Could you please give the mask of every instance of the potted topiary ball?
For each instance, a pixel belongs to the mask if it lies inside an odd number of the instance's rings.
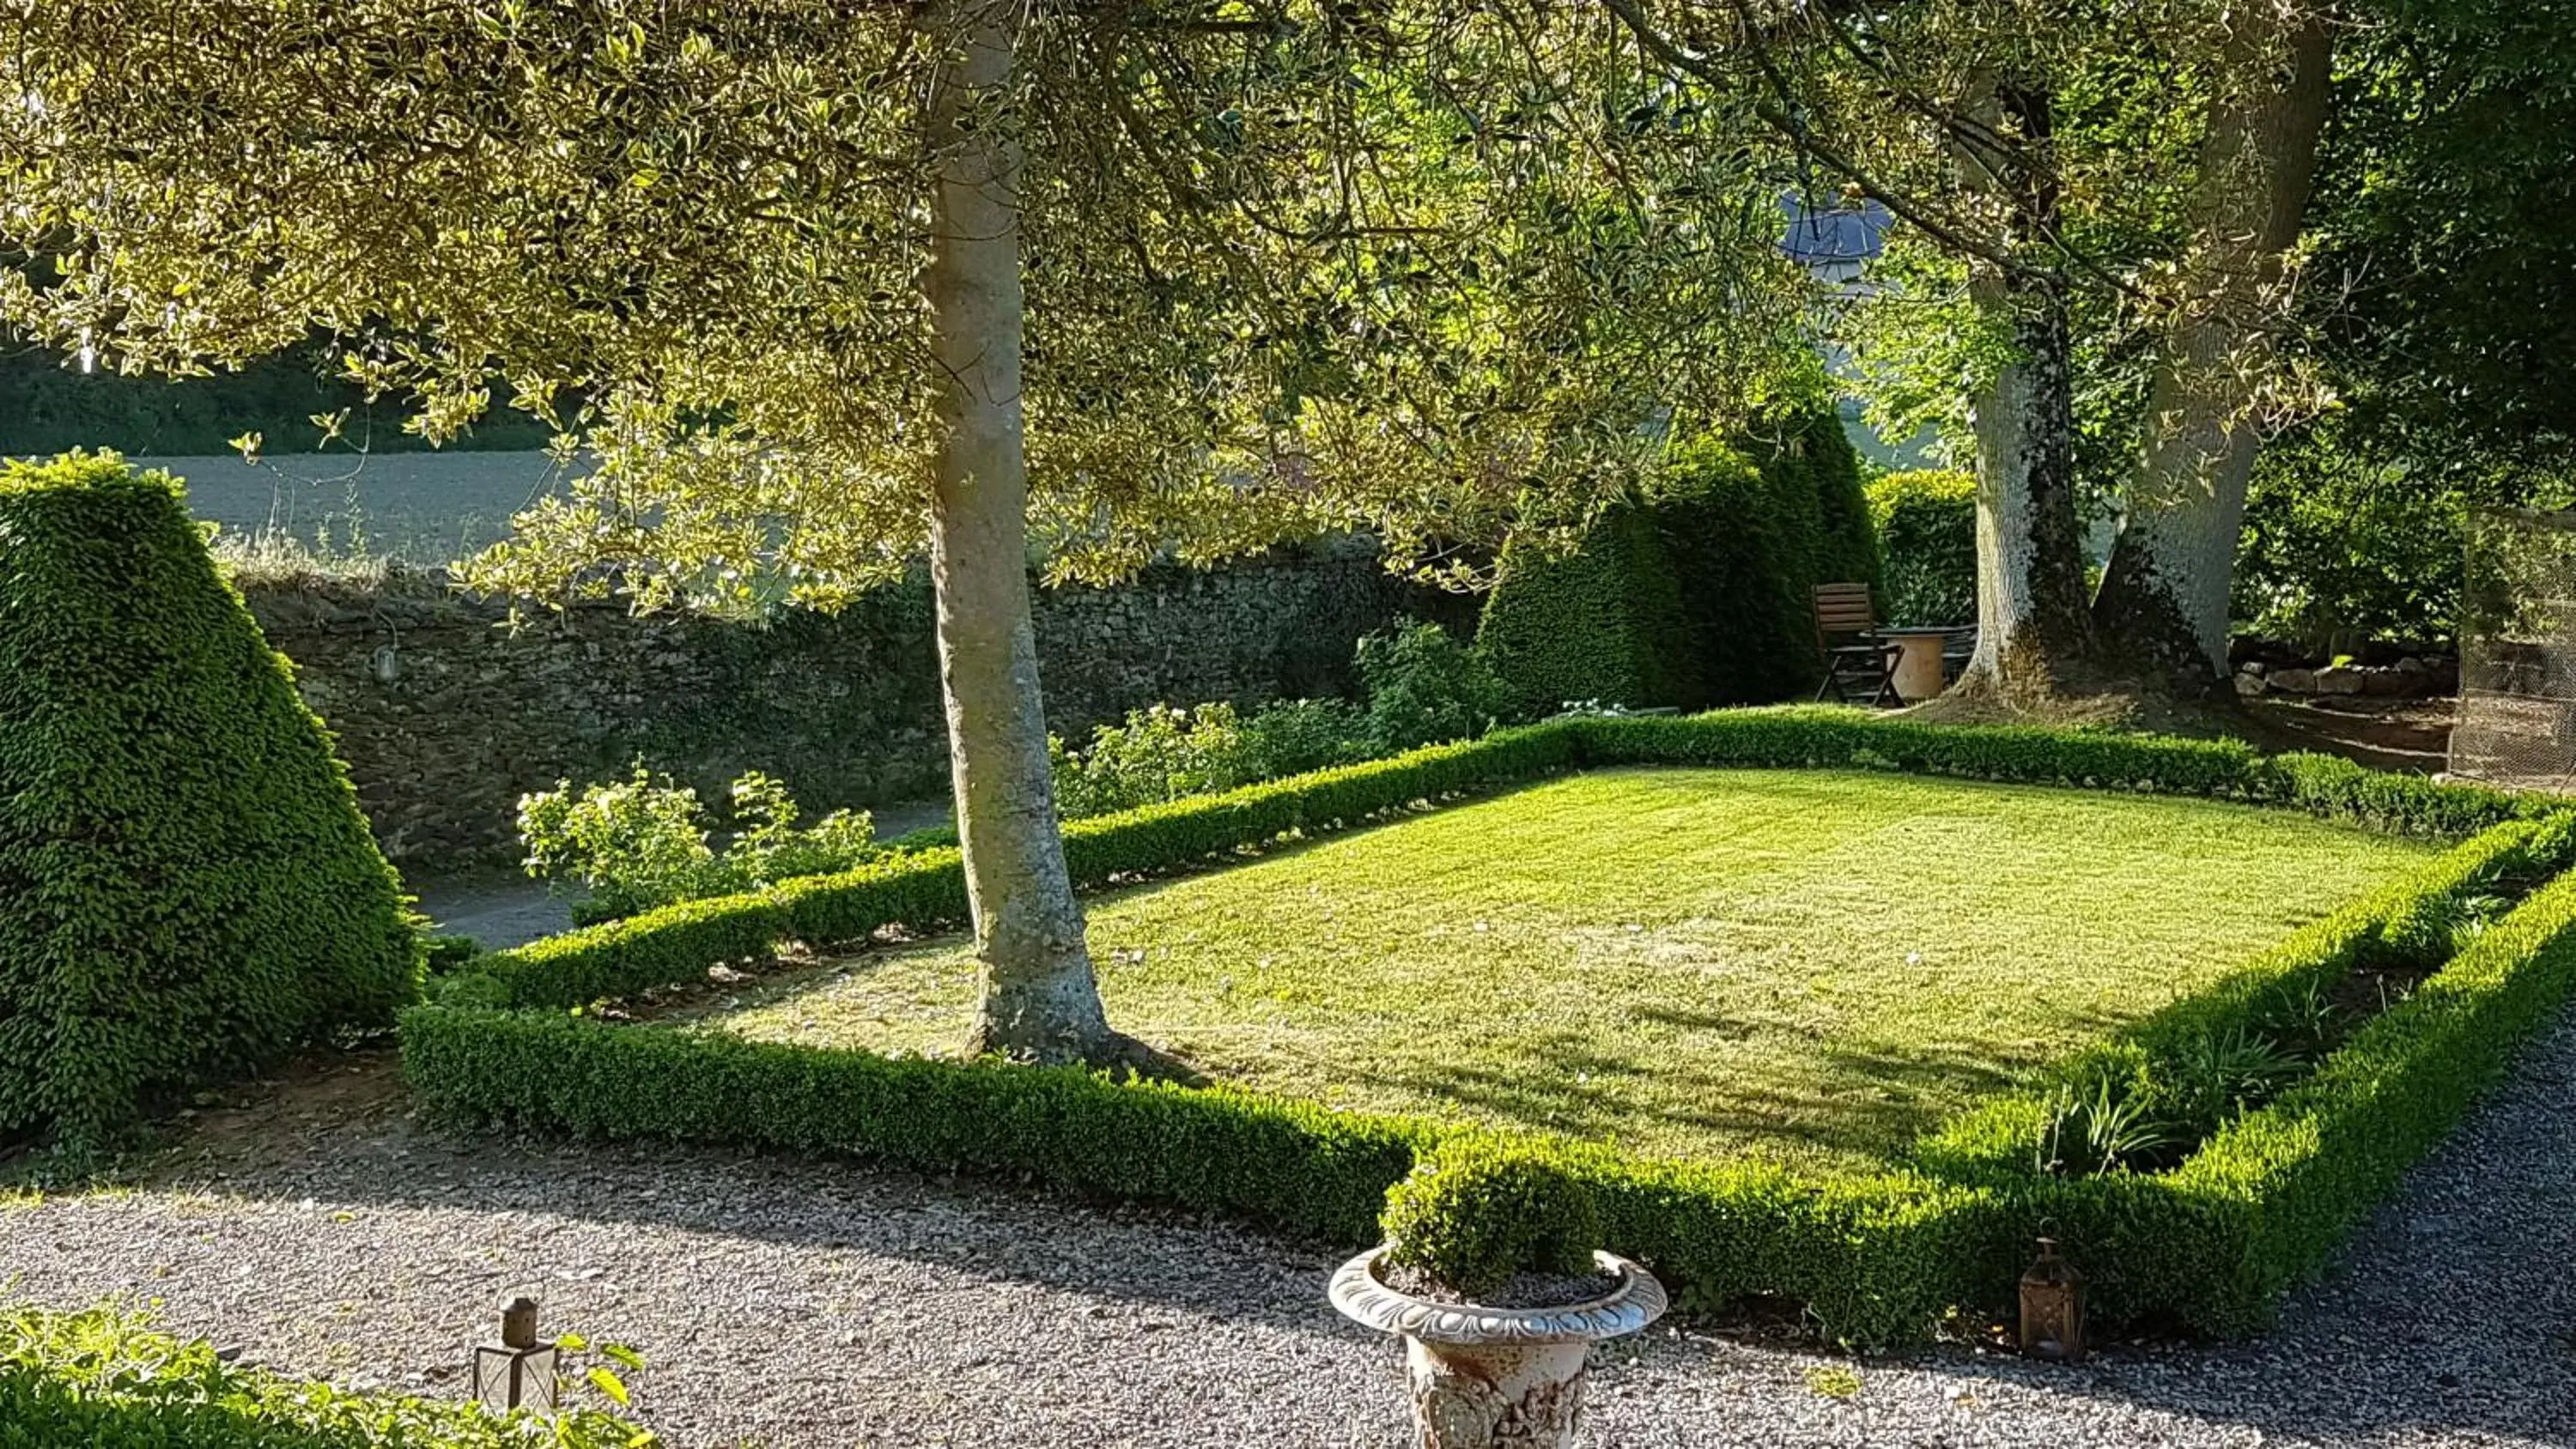
[[[1330,1283],[1335,1308],[1360,1323],[1404,1337],[1419,1443],[1427,1449],[1551,1449],[1571,1445],[1592,1343],[1641,1330],[1664,1312],[1668,1301],[1660,1284],[1637,1264],[1600,1249],[1600,1214],[1591,1190],[1535,1149],[1472,1137],[1444,1145],[1428,1156],[1390,1193],[1382,1224],[1388,1241],[1342,1266]]]

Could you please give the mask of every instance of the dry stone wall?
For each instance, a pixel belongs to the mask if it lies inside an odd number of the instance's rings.
[[[386,851],[415,875],[513,860],[515,803],[523,792],[620,773],[636,758],[694,785],[711,800],[742,770],[760,769],[787,781],[810,811],[941,796],[947,767],[928,588],[920,583],[875,594],[837,617],[790,611],[758,625],[691,617],[633,618],[614,606],[579,608],[509,628],[502,607],[418,587],[373,591],[249,588],[245,594],[273,644],[297,664],[300,688],[332,730]],[[1392,579],[1367,547],[1348,542],[1275,553],[1216,571],[1159,566],[1125,587],[1040,590],[1036,621],[1051,727],[1071,739],[1152,701],[1254,700],[1345,691],[1356,638],[1403,614],[1456,615],[1456,602]]]

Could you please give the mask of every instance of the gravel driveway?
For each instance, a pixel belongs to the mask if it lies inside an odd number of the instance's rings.
[[[116,1291],[163,1300],[163,1318],[289,1372],[441,1395],[460,1394],[462,1352],[508,1291],[537,1291],[550,1329],[634,1344],[652,1363],[636,1384],[640,1413],[673,1446],[1370,1446],[1405,1443],[1395,1348],[1336,1320],[1320,1300],[1332,1256],[1228,1227],[1133,1211],[1086,1209],[988,1184],[948,1184],[871,1168],[715,1153],[457,1142],[415,1127],[383,1061],[286,1090],[259,1114],[215,1114],[143,1190],[0,1208],[0,1294],[71,1307]],[[1667,1331],[1614,1347],[1597,1378],[1588,1442],[1599,1446],[2570,1445],[2576,1429],[2576,1016],[2528,1054],[2520,1075],[2362,1235],[2342,1272],[2295,1302],[2272,1337],[2253,1347],[2116,1351],[2086,1369],[2052,1370],[1959,1349],[1856,1365],[1858,1392],[1829,1398],[1808,1370],[1847,1361]]]

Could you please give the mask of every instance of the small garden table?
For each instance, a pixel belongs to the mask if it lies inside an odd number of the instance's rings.
[[[1874,635],[1898,647],[1898,656],[1893,671],[1893,686],[1898,697],[1909,704],[1938,695],[1945,686],[1943,655],[1946,642],[1957,630],[1950,627],[1915,626],[1911,627],[1880,627]]]

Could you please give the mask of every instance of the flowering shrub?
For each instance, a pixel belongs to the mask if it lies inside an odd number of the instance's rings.
[[[575,788],[568,782],[520,800],[519,822],[529,875],[545,878],[576,877],[592,896],[580,914],[594,920],[627,916],[674,902],[744,892],[793,877],[845,870],[882,854],[874,842],[871,816],[863,812],[834,811],[806,829],[795,828],[800,811],[782,782],[754,771],[735,781],[729,791],[735,838],[720,854],[714,847],[696,791],[654,778],[640,763],[626,781]]]

